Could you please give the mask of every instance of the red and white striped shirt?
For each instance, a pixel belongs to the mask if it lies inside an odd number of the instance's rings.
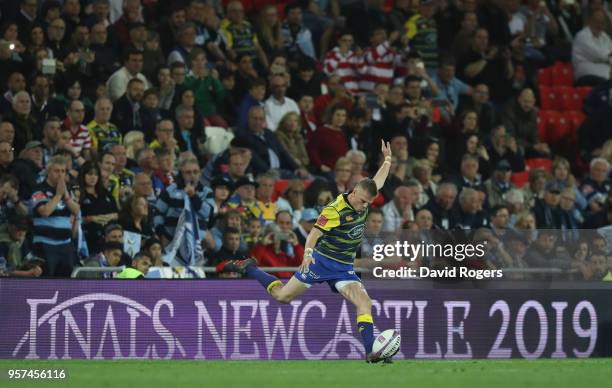
[[[349,51],[345,54],[342,54],[338,46],[327,52],[324,59],[324,71],[329,76],[336,74],[339,77],[341,82],[350,93],[355,94],[359,92],[360,71],[364,64],[363,58],[356,55],[353,51]]]
[[[80,154],[81,154],[83,150],[90,149],[92,148],[92,141],[88,130],[85,126],[81,125],[76,133],[71,130],[71,137],[70,144],[72,148]]]
[[[375,47],[369,47],[364,53],[365,64],[362,70],[362,77],[359,85],[361,93],[371,93],[377,84],[391,84],[394,76],[395,65],[399,58],[399,56],[394,49],[390,46],[388,41],[385,42]]]

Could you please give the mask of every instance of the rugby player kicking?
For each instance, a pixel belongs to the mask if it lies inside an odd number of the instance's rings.
[[[381,150],[385,161],[372,179],[368,178],[361,180],[351,192],[341,194],[323,209],[306,240],[304,257],[299,269],[285,285],[277,278],[259,269],[255,258],[227,261],[217,268],[219,272],[237,272],[259,281],[271,296],[280,303],[289,303],[301,295],[314,284],[327,282],[334,292],[338,292],[356,307],[358,329],[361,334],[365,348],[366,362],[373,363],[381,361],[390,362],[390,359],[382,359],[372,352],[374,339],[373,322],[371,311],[372,303],[360,279],[355,273],[353,265],[356,254],[363,237],[369,205],[373,202],[379,191],[383,186],[390,170],[392,155],[389,143],[382,141]]]

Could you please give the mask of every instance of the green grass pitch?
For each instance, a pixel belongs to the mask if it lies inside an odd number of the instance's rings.
[[[398,361],[390,365],[369,365],[359,361],[138,361],[130,360],[108,361],[0,361],[0,387],[38,387],[45,386],[91,388],[104,387],[148,388],[155,387],[183,387],[315,388],[322,387],[349,388],[424,387],[494,388],[507,387],[517,388],[536,387],[568,388],[579,387],[600,388],[609,387],[612,376],[612,359],[568,360],[485,360],[463,361]],[[12,381],[7,378],[7,368],[32,369],[60,368],[67,371],[68,377],[63,381]]]

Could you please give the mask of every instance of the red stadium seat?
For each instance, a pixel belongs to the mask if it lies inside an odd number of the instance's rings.
[[[549,87],[553,86],[552,81],[552,68],[550,67],[548,68],[544,68],[539,70],[538,73],[538,86],[541,90],[542,87]]]
[[[525,160],[526,170],[527,171],[533,170],[536,169],[543,169],[547,171],[547,172],[551,172],[552,168],[552,162],[550,159],[540,158],[532,158],[534,159],[529,159]]]
[[[552,89],[558,101],[558,110],[568,110],[567,106],[571,105],[572,101],[572,93],[574,92],[573,87],[567,86],[554,86]]]
[[[572,93],[574,89],[572,86],[558,85],[554,85],[552,88],[555,94],[559,95]]]
[[[275,201],[277,198],[282,196],[287,188],[289,181],[285,179],[277,179],[275,182],[274,188],[274,192],[271,198]]]
[[[287,189],[289,182],[289,180],[283,179],[277,179],[275,182],[273,195],[272,196],[273,201],[275,201],[280,197],[282,197]],[[306,188],[314,181],[311,179],[305,179],[304,181],[303,179],[304,187],[305,188]]]
[[[539,141],[544,142],[546,141],[547,129],[547,121],[545,116],[543,119],[543,115],[542,112],[547,112],[545,111],[540,111],[537,119],[538,127],[538,137]]]
[[[539,113],[539,117],[540,121],[539,126],[539,140],[542,142],[547,142],[551,141],[550,133],[552,133],[551,128],[558,126],[561,118],[561,113],[555,110],[541,110]]]
[[[553,65],[552,70],[552,85],[557,86],[573,86],[573,69],[571,64],[567,64],[559,62]]]
[[[545,110],[561,110],[561,102],[559,96],[555,92],[555,90],[549,87],[540,87],[540,96],[541,108]]]
[[[521,172],[520,172],[512,174],[511,179],[512,183],[518,188],[521,188],[527,184],[529,180],[529,172],[525,171]]]
[[[592,90],[592,87],[586,86],[582,86],[584,87],[579,87],[575,88],[576,92],[584,99]]]
[[[549,125],[547,127],[547,139],[549,143],[556,143],[560,141],[565,137],[570,136],[572,132],[572,124],[563,116],[558,112],[559,114],[559,118],[553,121],[549,121]]]
[[[573,90],[568,93],[561,94],[561,104],[564,111],[575,111],[579,112],[582,111],[583,98],[577,91]]]
[[[575,135],[578,129],[586,118],[585,114],[579,111],[568,111],[563,114],[564,118],[570,123],[571,127],[571,131],[573,135]]]

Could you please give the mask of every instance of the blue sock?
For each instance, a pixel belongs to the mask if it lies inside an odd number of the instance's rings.
[[[357,320],[358,330],[362,337],[365,349],[366,354],[372,353],[373,344],[374,340],[373,323],[373,317],[369,314],[358,315]]]
[[[277,285],[282,285],[282,283],[279,279],[272,275],[261,270],[255,265],[249,265],[246,269],[246,273],[248,277],[257,280],[269,293],[273,287]]]

